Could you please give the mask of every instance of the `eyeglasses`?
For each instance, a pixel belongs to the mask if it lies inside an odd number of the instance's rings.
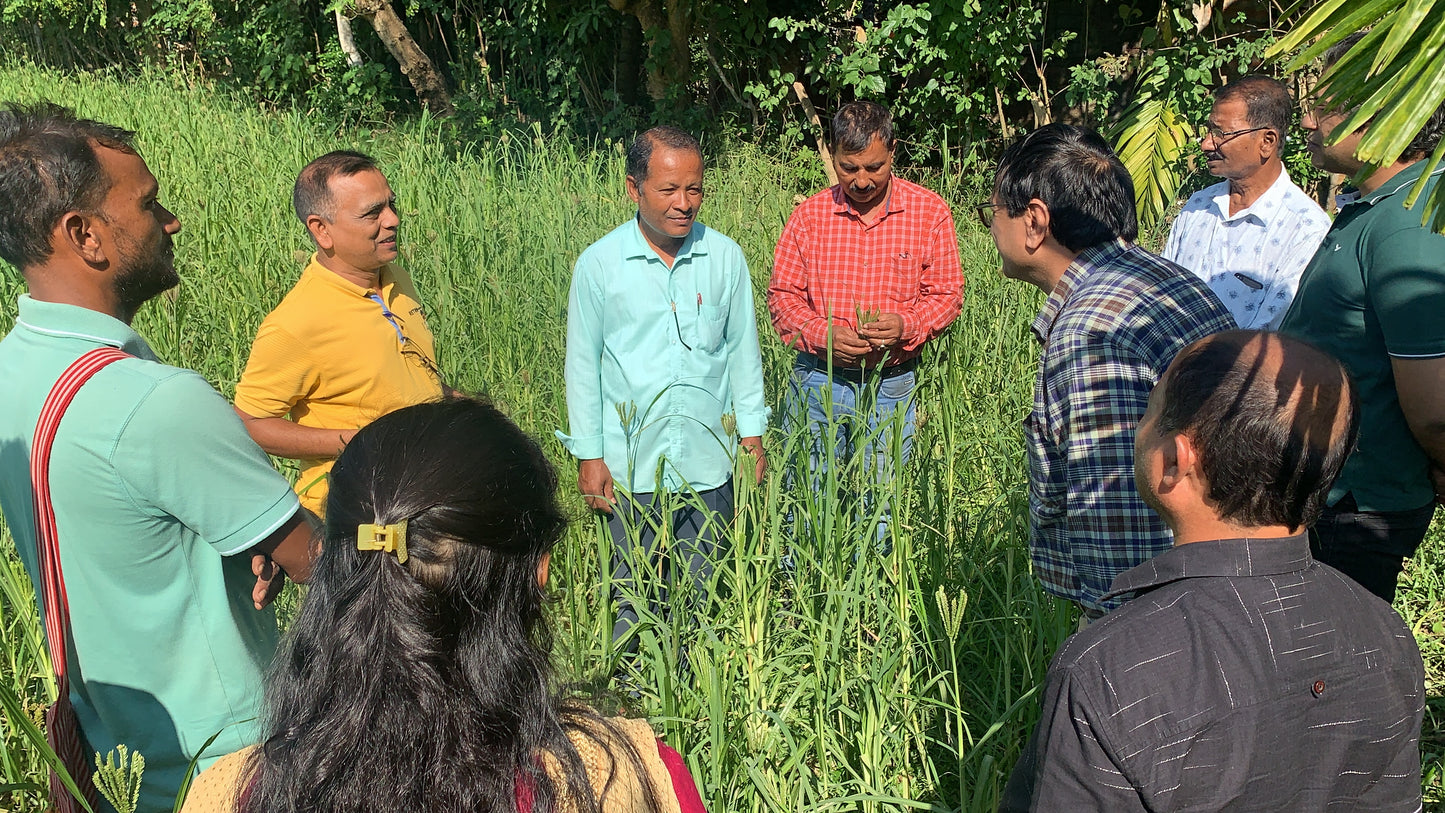
[[[435,362],[429,357],[406,336],[399,319],[389,308],[380,295],[374,292],[369,292],[367,297],[378,304],[382,315],[397,333],[403,356],[411,359],[426,369],[444,383],[441,371]]]
[[[1211,125],[1205,124],[1200,127],[1202,134],[1195,139],[1201,143],[1207,138],[1212,140],[1217,147],[1239,136],[1263,130],[1273,130],[1274,128],[1266,126],[1249,128],[1226,132],[1222,131]]]
[[[985,229],[991,229],[995,216],[996,209],[1003,208],[1000,204],[982,203],[975,206],[980,223],[981,223]]]

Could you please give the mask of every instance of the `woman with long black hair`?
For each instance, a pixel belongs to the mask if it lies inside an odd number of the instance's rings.
[[[283,641],[267,685],[266,741],[221,761],[197,778],[184,813],[359,813],[363,811],[441,811],[445,813],[691,813],[704,808],[678,753],[659,742],[645,721],[602,718],[587,706],[556,691],[550,662],[551,632],[543,609],[550,552],[566,524],[555,500],[556,474],[536,443],[493,407],[473,400],[455,399],[399,409],[358,432],[331,472],[324,543],[298,616]]]

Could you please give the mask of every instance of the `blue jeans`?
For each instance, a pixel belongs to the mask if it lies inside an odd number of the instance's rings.
[[[785,426],[791,433],[799,420],[805,420],[812,439],[809,457],[810,482],[815,491],[822,488],[824,474],[832,467],[862,455],[872,478],[864,486],[863,505],[871,503],[868,492],[875,491],[890,483],[911,455],[916,418],[915,388],[916,376],[911,362],[878,371],[836,367],[830,372],[825,361],[810,354],[800,353],[793,367]],[[883,540],[892,509],[886,503],[882,508],[877,538]],[[901,455],[894,457],[895,442],[901,449]]]

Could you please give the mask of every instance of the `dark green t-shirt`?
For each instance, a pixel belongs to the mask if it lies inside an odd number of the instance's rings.
[[[1400,511],[1420,508],[1435,499],[1428,475],[1429,459],[1411,433],[1399,405],[1390,358],[1435,358],[1445,356],[1445,238],[1421,226],[1421,208],[1405,209],[1402,202],[1428,162],[1420,161],[1407,167],[1373,193],[1343,207],[1302,276],[1296,297],[1279,329],[1309,341],[1336,355],[1348,367],[1359,391],[1361,426],[1357,451],[1348,460],[1328,499],[1331,505],[1350,492],[1362,511]],[[1445,170],[1438,166],[1419,201],[1424,201]]]

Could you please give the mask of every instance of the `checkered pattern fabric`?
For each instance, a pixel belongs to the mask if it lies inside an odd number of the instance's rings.
[[[1133,480],[1133,438],[1153,387],[1179,350],[1201,337],[1236,327],[1228,310],[1200,279],[1191,273],[1136,246],[1118,241],[1087,249],[1079,255],[1052,292],[1032,327],[1043,347],[1043,359],[1035,387],[1033,411],[1025,422],[1030,474],[1030,547],[1035,571],[1049,592],[1078,602],[1093,614],[1104,613],[1120,602],[1103,598],[1115,576],[1172,547],[1172,535],[1160,517],[1141,500]]]
[[[899,314],[903,321],[903,342],[888,354],[888,364],[896,364],[917,356],[922,345],[948,327],[961,310],[963,280],[952,213],[941,197],[918,185],[894,176],[885,211],[871,226],[863,224],[839,185],[823,191],[800,204],[789,219],[777,245],[768,296],[772,321],[783,342],[811,354],[826,355],[830,323],[857,328],[859,310]],[[875,366],[883,360],[882,350],[866,358],[866,366]]]

